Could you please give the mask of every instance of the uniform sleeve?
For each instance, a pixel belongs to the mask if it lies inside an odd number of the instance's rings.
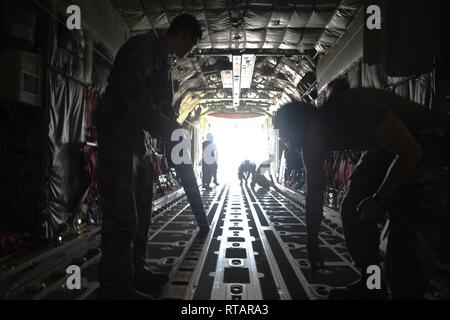
[[[118,92],[120,96],[124,101],[129,111],[135,115],[136,121],[140,124],[142,128],[156,135],[155,129],[158,125],[162,121],[159,108],[154,102],[148,86],[148,79],[154,70],[156,63],[156,58],[154,50],[143,41],[138,39],[122,48],[118,55],[116,63],[116,69],[114,75],[114,87]]]

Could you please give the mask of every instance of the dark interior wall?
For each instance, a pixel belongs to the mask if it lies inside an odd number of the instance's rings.
[[[436,74],[436,62],[440,55],[439,50],[440,43],[447,42],[439,34],[442,22],[439,18],[441,8],[440,1],[431,1],[424,5],[423,1],[411,0],[376,0],[369,3],[379,5],[381,9],[381,30],[374,30],[364,29],[363,79],[362,87],[375,87],[392,91],[417,103],[436,109],[436,102],[432,99],[437,97],[435,78]]]
[[[76,217],[91,223],[98,221],[99,215],[97,203],[98,195],[96,164],[96,135],[93,122],[93,114],[98,96],[105,89],[113,58],[114,52],[111,48],[116,46],[116,42],[106,43],[94,36],[103,34],[108,24],[104,21],[111,21],[108,11],[99,13],[97,20],[93,25],[101,25],[100,30],[84,25],[82,30],[69,30],[63,25],[52,19],[53,27],[51,52],[48,70],[49,90],[49,125],[47,151],[48,150],[46,174],[45,201],[42,223],[47,226],[44,230],[51,230],[43,236],[49,237],[70,227]],[[110,2],[102,1],[95,3],[83,1],[76,1],[70,4],[80,4],[82,17],[88,16],[83,22],[92,22],[93,18],[92,13],[101,9],[101,5]],[[58,1],[54,9],[55,14],[64,19],[65,1]],[[112,35],[117,37],[119,33],[115,34],[108,30]],[[102,19],[106,24],[101,24]]]
[[[425,4],[423,1],[415,0],[374,0],[367,3],[378,5],[381,9],[381,29],[377,30],[364,29],[364,63],[371,65],[380,63],[388,76],[400,77],[430,73],[433,68],[433,60],[436,55],[438,36],[437,38],[439,6],[439,1],[430,1]]]
[[[435,96],[435,88],[434,73],[433,71],[423,74],[413,74],[401,77],[388,76],[380,63],[372,65],[364,64],[361,62],[359,66],[362,70],[361,75],[360,87],[373,87],[393,92],[398,95],[402,96],[422,105],[432,108]],[[353,76],[348,73],[344,76],[350,81]]]
[[[66,8],[71,5],[79,5],[81,12],[83,29],[89,31],[93,38],[101,41],[104,48],[108,51],[107,55],[113,58],[119,49],[130,36],[130,31],[119,12],[110,0],[55,0],[54,2],[57,12],[65,13]],[[46,2],[46,0],[42,0],[41,1]]]
[[[37,216],[41,209],[41,201],[43,194],[43,183],[44,133],[46,129],[44,123],[44,109],[42,105],[30,105],[13,98],[1,98],[0,103],[0,235],[5,230],[17,232],[32,232]],[[36,57],[43,57],[46,49],[46,17],[33,6],[31,1],[13,1],[1,0],[0,5],[0,52],[12,52],[12,56],[18,56],[25,51]],[[5,82],[14,83],[19,77],[15,74],[10,74],[3,69],[4,67],[14,64],[10,61],[2,60],[2,91],[5,90]],[[9,250],[5,246],[2,238],[1,253]],[[6,96],[2,92],[2,97]]]
[[[84,42],[88,36],[83,32],[77,32],[71,31],[55,22],[55,31],[52,35],[52,44],[48,71],[49,91],[49,124],[47,148],[48,152],[46,175],[44,221],[49,222],[54,230],[68,222],[77,203],[88,187],[88,182],[84,180],[84,166],[83,147],[86,141],[87,95],[87,89],[90,82],[91,71],[88,56],[92,54],[90,49]]]
[[[450,21],[449,17],[450,7],[450,3],[445,0],[440,0],[438,3],[438,15],[437,19],[438,23],[437,34],[438,44],[437,48],[436,69],[436,84],[437,98],[435,102],[435,112],[440,118],[445,120],[448,124],[449,120],[450,108],[450,41],[448,41],[450,30]]]
[[[37,172],[42,172],[42,168],[39,165],[42,155],[39,146],[41,142],[36,139],[40,127],[39,118],[40,110],[34,107],[30,107],[18,105],[13,104],[0,104],[0,227],[15,228],[29,231],[33,224],[33,214],[38,195],[36,194],[40,179]]]
[[[129,31],[109,0],[88,1],[61,1],[0,0],[0,50],[11,49],[34,54],[41,59],[40,87],[41,101],[39,105],[32,106],[13,100],[9,101],[0,100],[0,193],[0,231],[4,229],[33,233],[44,238],[51,238],[74,217],[96,211],[97,190],[96,185],[96,139],[92,118],[98,95],[105,88],[114,54],[129,35]],[[78,4],[81,8],[83,30],[68,30],[65,25],[67,5]],[[90,141],[94,146],[86,144]]]

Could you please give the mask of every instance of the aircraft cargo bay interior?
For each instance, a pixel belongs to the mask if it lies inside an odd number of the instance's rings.
[[[0,0],[0,153],[0,300],[153,300],[188,301],[361,300],[450,300],[450,212],[448,206],[450,80],[449,11],[444,9],[444,1],[340,0],[199,0],[88,0]],[[264,315],[264,305],[252,305],[247,313]],[[193,304],[179,314],[200,314]]]

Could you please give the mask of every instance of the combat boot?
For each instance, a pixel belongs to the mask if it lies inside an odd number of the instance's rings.
[[[170,278],[166,273],[160,273],[154,272],[146,268],[142,268],[136,271],[134,279],[132,283],[132,287],[138,290],[147,294],[156,294],[160,290],[161,290],[164,285],[169,282]]]

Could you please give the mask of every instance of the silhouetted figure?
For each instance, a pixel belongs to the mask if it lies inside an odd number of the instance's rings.
[[[267,179],[265,175],[266,173],[270,173],[270,160],[269,160],[262,162],[255,171],[255,173],[252,180],[251,187],[253,190],[257,184],[260,186],[265,190],[270,190],[270,188],[273,184],[272,182]]]
[[[199,23],[193,15],[182,14],[174,19],[166,35],[162,37],[156,37],[153,32],[132,37],[118,52],[108,81],[108,86],[105,93],[101,98],[95,112],[95,123],[98,135],[99,183],[103,211],[102,240],[101,246],[102,258],[99,267],[99,299],[150,299],[151,297],[142,293],[142,290],[153,290],[169,280],[167,274],[155,274],[145,267],[149,225],[151,215],[152,175],[149,155],[144,144],[144,130],[164,141],[169,141],[173,131],[180,128],[175,119],[175,113],[171,105],[173,99],[172,84],[170,73],[169,53],[182,57],[191,50],[201,37],[202,33]],[[209,228],[191,164],[174,166],[184,186],[195,215],[200,226],[205,234]],[[171,149],[173,143],[167,143],[167,149]]]
[[[256,166],[253,162],[249,160],[244,160],[240,165],[238,169],[238,177],[240,181],[241,184],[246,183],[247,183],[250,176],[254,179],[255,172],[256,170]]]
[[[217,180],[217,149],[212,134],[208,132],[206,140],[202,144],[203,155],[202,160],[202,183],[203,187],[207,190],[211,190],[210,183],[213,178],[215,184],[218,185]]]
[[[377,225],[389,209],[390,229],[386,260],[386,276],[395,299],[419,299],[423,297],[431,272],[435,269],[436,247],[435,232],[443,222],[447,214],[448,202],[448,130],[443,123],[436,119],[428,108],[391,93],[371,88],[360,88],[341,92],[332,97],[320,108],[300,102],[290,103],[280,108],[274,118],[274,126],[279,129],[281,138],[302,151],[307,178],[306,213],[308,258],[313,269],[323,265],[319,249],[318,235],[322,218],[324,191],[324,163],[327,153],[333,150],[360,150],[364,151],[352,175],[349,188],[341,206],[343,226],[348,249],[362,273],[361,279],[344,290],[334,290],[330,297],[342,299],[367,299],[386,298],[386,286],[382,284],[382,290],[369,290],[366,285],[368,266],[379,265],[379,232]]]

